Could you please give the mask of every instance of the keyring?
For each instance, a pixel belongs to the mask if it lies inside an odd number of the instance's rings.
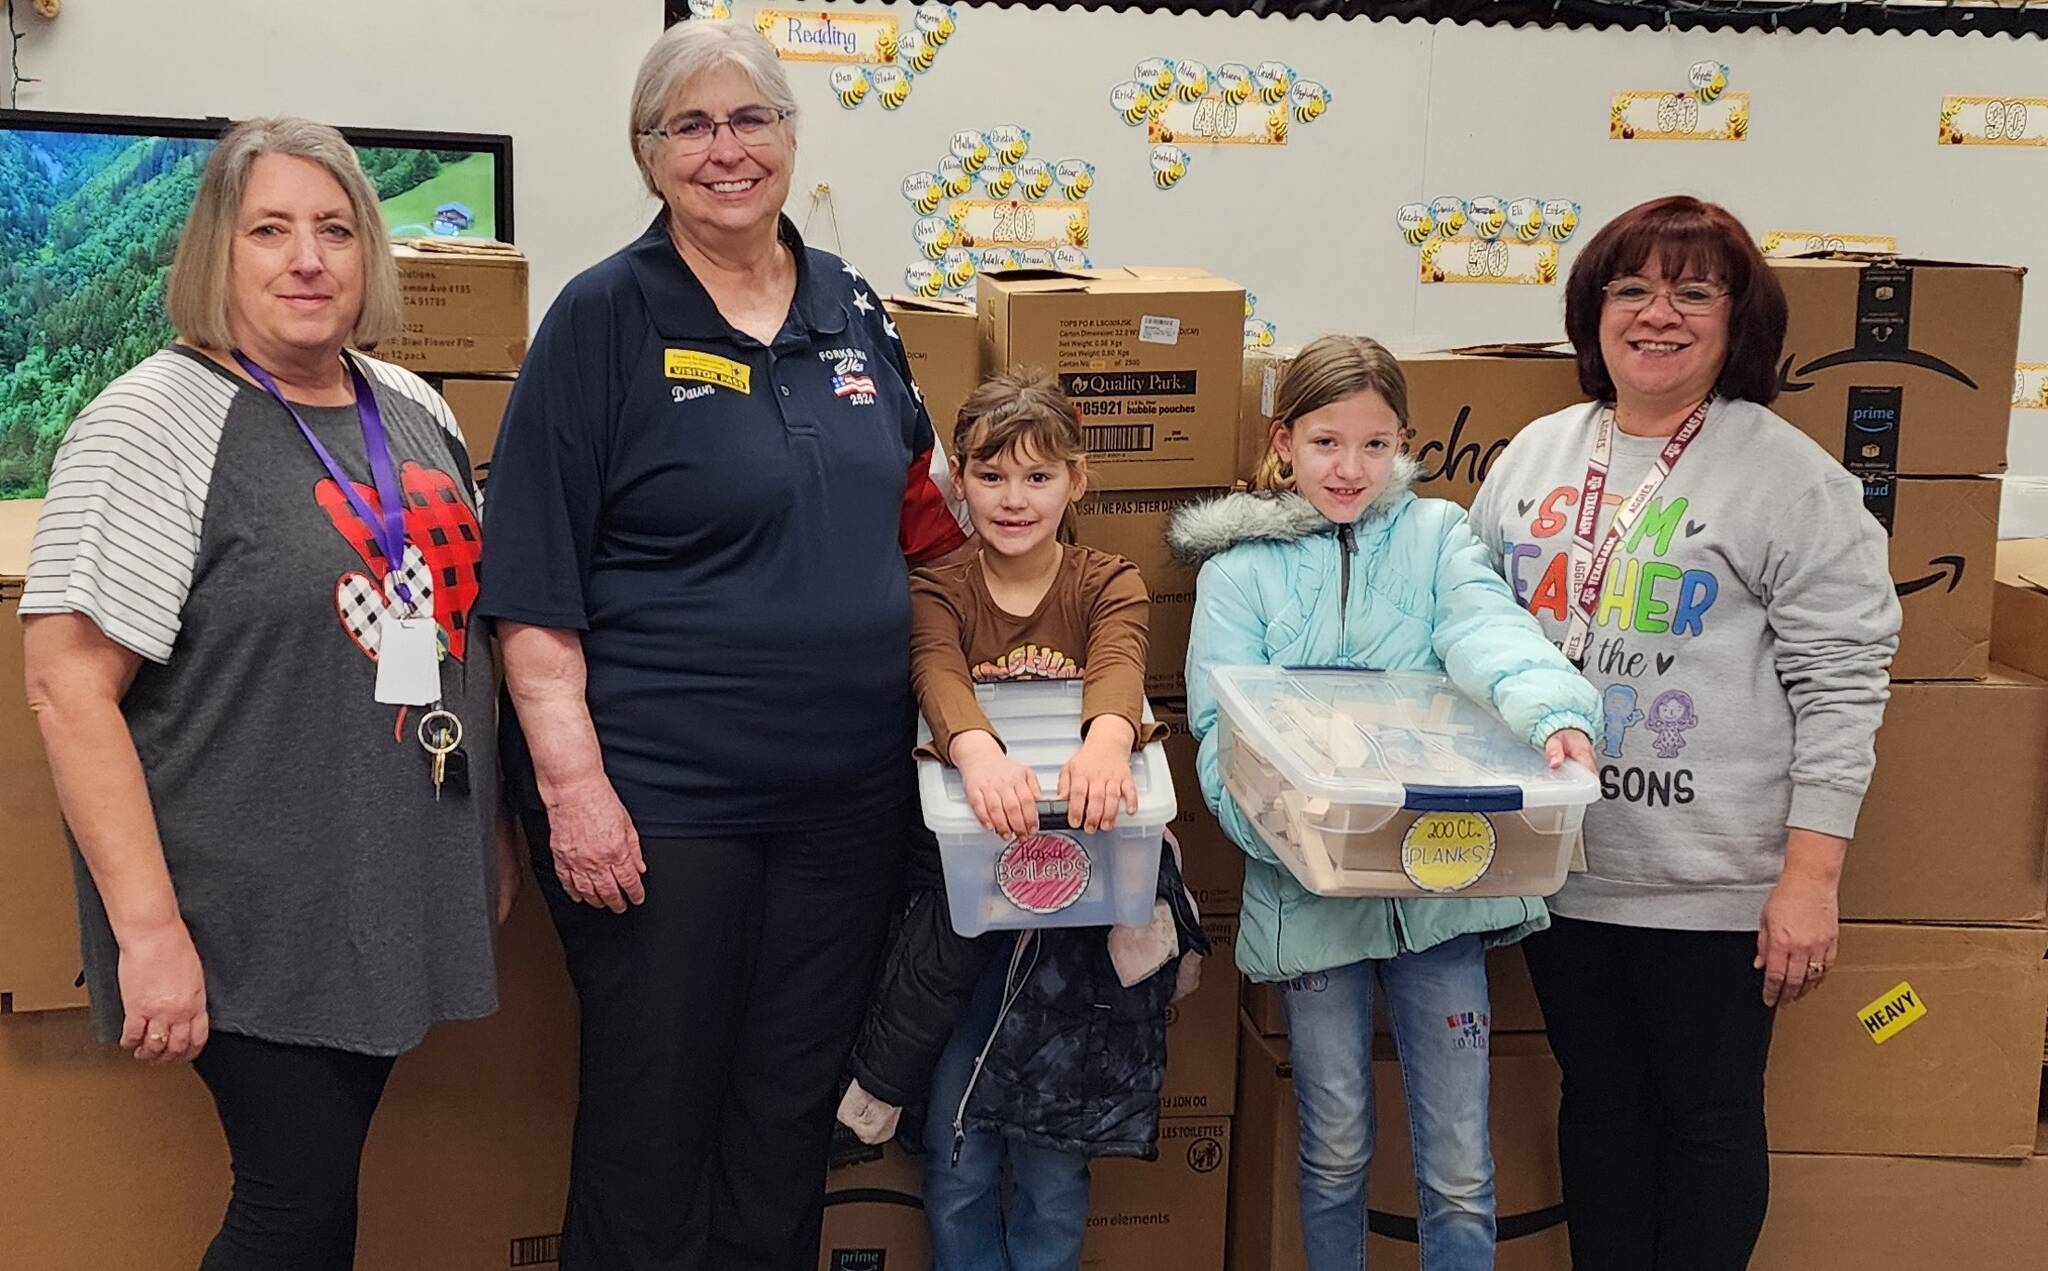
[[[460,746],[463,736],[463,727],[461,721],[454,713],[442,708],[436,708],[422,715],[416,729],[417,737],[423,748],[433,754],[449,754]],[[443,740],[438,744],[429,740],[428,728],[437,721],[442,721]],[[452,727],[452,736],[448,735]]]

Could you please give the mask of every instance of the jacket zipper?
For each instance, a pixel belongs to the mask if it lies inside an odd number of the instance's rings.
[[[1024,981],[1035,967],[1037,948],[1034,932],[1027,930],[1020,932],[1010,958],[997,1019],[974,1061],[970,1078],[963,1091],[952,1120],[953,1137],[949,1163],[957,1168],[964,1145],[965,1131],[965,1114],[975,1088],[980,1079],[985,1061],[1005,1020],[1021,991]],[[1032,963],[1019,976],[1019,968],[1028,949],[1032,956]]]
[[[1354,530],[1350,523],[1338,526],[1337,534],[1340,547],[1340,642],[1339,657],[1343,656],[1344,644],[1348,642],[1348,601],[1351,582],[1352,560],[1356,550]]]

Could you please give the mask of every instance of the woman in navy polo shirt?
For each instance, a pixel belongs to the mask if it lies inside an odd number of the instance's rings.
[[[690,22],[667,31],[643,59],[631,104],[634,158],[663,208],[640,239],[572,280],[544,318],[510,404],[489,477],[489,539],[479,613],[497,621],[509,694],[506,766],[582,1006],[582,1076],[561,1261],[564,1270],[814,1267],[836,1081],[857,1028],[913,820],[907,566],[959,547],[963,530],[935,481],[943,466],[897,335],[866,280],[838,257],[805,246],[781,211],[791,185],[795,100],[771,46],[743,25]]]

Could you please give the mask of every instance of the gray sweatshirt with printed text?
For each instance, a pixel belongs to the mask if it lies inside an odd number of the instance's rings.
[[[1702,430],[1611,558],[1584,673],[1603,694],[1603,735],[1596,748],[1604,799],[1586,815],[1586,872],[1573,874],[1551,907],[1567,917],[1629,925],[1717,931],[1752,929],[1782,868],[1788,826],[1850,838],[1870,776],[1900,622],[1884,529],[1864,506],[1862,484],[1815,443],[1772,412],[1746,401],[1716,400]],[[1471,522],[1520,599],[1559,642],[1567,632],[1570,531],[1595,436],[1596,407],[1582,404],[1536,420],[1497,459],[1471,509]],[[1636,492],[1667,440],[1617,433],[1595,543],[1601,542],[1619,505]]]

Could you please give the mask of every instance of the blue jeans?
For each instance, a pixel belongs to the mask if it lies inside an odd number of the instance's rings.
[[[987,1131],[967,1131],[955,1162],[953,1122],[983,1048],[996,1025],[1010,961],[1007,951],[994,958],[978,984],[966,1013],[956,1027],[934,1074],[925,1133],[924,1203],[932,1242],[934,1271],[1074,1271],[1079,1265],[1089,1202],[1089,1162],[1086,1156],[1024,1144]],[[1007,1162],[1013,1187],[1008,1214],[1002,1208],[1002,1172]]]
[[[1421,1271],[1491,1271],[1494,1265],[1495,1197],[1488,1125],[1490,1009],[1481,938],[1468,934],[1420,953],[1360,962],[1298,978],[1281,986],[1290,1026],[1290,1051],[1300,1117],[1300,1192],[1302,1227],[1309,1271],[1364,1271],[1366,1256],[1366,1185],[1375,1129],[1372,1047],[1374,982],[1384,989],[1406,1093],[1419,1202],[1418,1225]]]

